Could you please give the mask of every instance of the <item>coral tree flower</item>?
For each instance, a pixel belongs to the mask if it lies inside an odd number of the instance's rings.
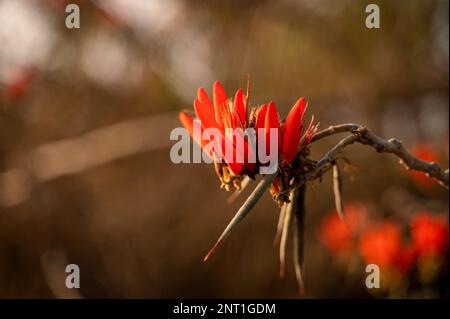
[[[367,208],[361,203],[354,202],[346,205],[345,209],[348,225],[341,219],[335,210],[326,215],[323,219],[318,229],[319,237],[323,244],[334,254],[345,254],[352,253],[356,247],[355,237],[357,236],[363,227],[364,221],[368,215]]]
[[[437,277],[442,269],[444,269],[448,261],[448,252],[449,228],[447,218],[445,215],[434,215],[428,212],[418,212],[412,219],[410,223],[410,231],[413,244],[418,255],[417,264],[418,279],[423,283],[428,283]]]
[[[270,142],[269,135],[270,129],[275,129],[279,132],[278,137],[278,153],[281,160],[281,171],[270,188],[270,192],[275,200],[278,202],[281,208],[282,203],[288,201],[287,197],[282,191],[288,187],[292,177],[290,169],[293,164],[296,155],[302,153],[310,142],[313,136],[316,132],[319,124],[314,124],[314,116],[307,127],[304,126],[303,118],[307,107],[307,103],[304,98],[300,98],[294,105],[287,116],[283,124],[280,121],[277,109],[274,102],[270,102],[267,106],[263,105],[258,109],[256,117],[256,128],[264,128],[266,136],[266,153],[270,148]]]
[[[418,212],[413,218],[410,224],[411,230],[411,237],[419,254],[428,254],[426,253],[441,255],[445,254],[448,250],[449,234],[449,226],[444,215],[440,216],[434,216],[428,212]]]
[[[312,137],[318,128],[318,125],[313,125],[313,117],[309,125],[305,130],[303,120],[304,114],[307,108],[307,103],[302,96],[294,105],[290,111],[283,124],[281,124],[278,113],[278,111],[273,101],[266,106],[265,104],[258,109],[256,117],[256,128],[264,128],[266,136],[266,153],[270,148],[270,140],[269,136],[271,127],[279,131],[278,140],[279,153],[282,157],[284,164],[292,164],[295,156],[302,148],[309,144]]]
[[[195,123],[193,118],[185,112],[180,112],[179,118],[181,122],[198,144],[205,150],[205,146],[212,140],[215,149],[220,157],[226,161],[226,166],[220,165],[215,167],[223,183],[228,186],[232,181],[231,176],[239,176],[243,174],[245,168],[250,171],[255,170],[255,164],[244,161],[245,157],[248,157],[248,153],[253,151],[241,135],[237,134],[233,136],[229,136],[230,129],[245,128],[247,121],[247,99],[243,95],[241,88],[236,93],[234,101],[228,99],[224,89],[219,82],[215,82],[213,89],[213,103],[203,88],[199,88],[197,92],[197,97],[194,101],[194,107],[197,118],[201,123],[201,132],[203,137],[194,136],[193,131]],[[204,132],[216,128],[219,132],[218,140],[215,140],[211,135],[209,139],[204,139]],[[236,143],[238,138],[244,147],[240,150],[235,147]],[[232,154],[226,153],[226,146],[233,150]],[[211,150],[207,150],[208,155],[212,156]]]
[[[368,230],[360,237],[359,248],[362,258],[369,264],[373,263],[383,268],[394,270],[402,274],[407,272],[413,265],[416,259],[416,253],[414,247],[411,245],[403,243],[399,226],[391,221],[384,221],[383,223]]]
[[[229,98],[220,82],[216,81],[213,86],[213,96],[212,101],[203,88],[198,89],[194,105],[196,117],[201,121],[201,133],[215,128],[219,133],[219,137],[213,137],[208,134],[198,137],[193,134],[196,122],[187,112],[180,112],[180,121],[194,139],[207,154],[214,158],[216,171],[224,186],[228,189],[232,185],[239,189],[241,177],[246,176],[253,178],[260,166],[264,166],[256,156],[257,152],[256,146],[261,138],[265,139],[266,155],[270,153],[273,146],[270,141],[271,128],[278,132],[278,147],[275,152],[282,161],[282,166],[290,167],[294,161],[296,154],[309,143],[313,135],[317,131],[318,125],[313,125],[313,119],[306,129],[303,124],[303,119],[307,106],[304,98],[299,99],[290,111],[284,123],[281,122],[274,101],[263,105],[248,112],[249,106],[249,91],[245,96],[242,89],[237,90],[233,99]],[[250,128],[255,130],[257,141],[250,143],[243,133],[236,132],[236,128],[244,131]],[[219,158],[213,154],[207,146],[210,142],[214,144],[214,148]],[[225,150],[232,149],[232,155]],[[274,186],[279,182],[275,181]]]
[[[368,263],[373,263],[383,267],[392,265],[396,255],[400,249],[400,243],[401,235],[398,226],[392,222],[386,221],[376,227],[370,229],[363,234],[360,240],[359,246],[360,252],[364,260]]]

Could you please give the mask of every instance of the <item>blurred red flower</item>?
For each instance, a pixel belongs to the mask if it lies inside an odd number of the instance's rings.
[[[367,264],[377,264],[378,266],[393,269],[403,274],[407,272],[415,263],[417,256],[417,251],[415,246],[410,243],[405,244],[402,239],[400,228],[397,224],[391,221],[384,221],[383,223],[373,228],[367,230],[361,237],[359,244],[360,253]]]
[[[419,144],[411,148],[411,153],[416,157],[424,161],[431,162],[439,162],[440,157],[438,153],[435,149],[426,144]],[[410,175],[413,179],[413,180],[422,185],[428,187],[434,185],[436,182],[432,179],[426,176],[426,174],[422,172],[411,170]]]
[[[430,212],[418,212],[410,222],[411,236],[417,250],[421,254],[427,253],[440,254],[444,254],[448,251],[449,231],[449,227],[447,219],[444,215],[434,216]]]
[[[357,234],[361,229],[368,214],[367,207],[360,203],[355,202],[345,205],[345,211],[348,222],[348,226],[343,222],[335,210],[324,217],[318,229],[319,237],[323,244],[333,253],[339,254],[340,253],[348,253],[353,251],[356,247],[353,236]]]
[[[369,264],[374,263],[381,267],[386,266],[392,266],[399,253],[401,246],[401,236],[399,228],[396,224],[390,221],[385,221],[385,222],[366,231],[361,237],[359,244],[359,248],[362,258]]]

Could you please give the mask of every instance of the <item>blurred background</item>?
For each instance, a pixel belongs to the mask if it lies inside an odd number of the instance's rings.
[[[178,126],[178,110],[191,107],[198,87],[203,86],[210,93],[213,81],[220,80],[229,94],[246,85],[247,73],[252,77],[252,106],[275,100],[282,118],[301,95],[309,99],[308,119],[313,113],[324,128],[332,124],[352,122],[366,125],[384,138],[398,137],[420,157],[448,167],[449,57],[448,0],[376,1],[381,11],[381,29],[366,29],[366,6],[373,1],[327,0],[240,1],[126,0],[0,0],[0,298],[213,297],[297,298],[298,294],[292,266],[283,280],[278,277],[278,250],[273,244],[279,210],[268,194],[206,264],[202,259],[255,183],[231,205],[226,202],[230,194],[223,190],[210,164],[173,164],[169,157],[169,131]],[[393,156],[377,153],[369,147],[355,145],[346,149],[345,156],[349,163],[344,192],[357,236],[352,236],[334,217],[334,202],[330,175],[311,184],[307,192],[305,271],[306,297],[401,297],[430,298],[448,296],[448,191],[422,175],[407,173]],[[365,288],[365,264],[375,261],[381,265],[383,288],[373,293]],[[81,289],[65,288],[65,266],[71,262],[81,266]],[[66,7],[71,2],[81,6],[81,29],[66,29]],[[319,159],[340,137],[336,135],[313,145],[312,158]]]

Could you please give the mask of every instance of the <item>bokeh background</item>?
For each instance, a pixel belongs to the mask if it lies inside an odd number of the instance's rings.
[[[231,205],[226,201],[230,194],[221,189],[212,167],[205,164],[173,164],[169,157],[171,129],[179,126],[178,110],[191,107],[198,86],[210,91],[214,80],[220,80],[230,95],[245,84],[249,73],[252,81],[252,106],[274,100],[283,118],[298,97],[305,96],[309,102],[308,117],[314,114],[324,128],[332,124],[352,122],[366,125],[383,137],[397,137],[426,158],[448,167],[449,55],[448,0],[376,1],[381,10],[381,29],[365,28],[365,6],[373,1],[327,0],[239,1],[127,0],[70,1],[56,0],[0,0],[0,298],[128,297],[151,298],[164,297],[298,297],[291,261],[285,279],[278,278],[278,250],[273,241],[279,210],[268,194],[206,264],[201,260],[249,192],[249,188]],[[443,258],[429,280],[422,280],[414,264],[399,287],[374,293],[365,289],[365,262],[357,250],[338,256],[323,242],[323,217],[332,213],[334,202],[330,176],[311,184],[307,193],[305,271],[306,297],[448,297],[448,256]],[[400,226],[403,241],[410,241],[409,223],[417,212],[426,211],[431,216],[442,215],[448,228],[448,191],[425,178],[407,173],[393,156],[377,153],[369,147],[355,145],[347,149],[344,156],[353,164],[344,184],[346,200],[363,204],[372,224],[388,219]],[[81,289],[71,291],[64,286],[66,264],[77,263],[81,270]],[[77,3],[81,11],[81,29],[65,28],[66,4]],[[340,138],[336,135],[314,145],[311,156],[317,159]]]

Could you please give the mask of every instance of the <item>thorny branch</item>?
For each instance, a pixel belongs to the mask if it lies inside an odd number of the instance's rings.
[[[408,170],[416,170],[424,173],[429,177],[434,179],[444,187],[448,189],[449,181],[449,169],[444,170],[436,163],[423,161],[413,156],[406,148],[400,140],[393,138],[386,140],[376,135],[369,129],[361,125],[351,123],[347,124],[335,125],[316,133],[312,139],[311,143],[334,134],[343,133],[347,132],[352,134],[343,139],[326,153],[324,157],[318,161],[315,169],[302,176],[299,184],[303,184],[309,181],[317,178],[330,169],[335,161],[346,146],[350,145],[356,142],[371,146],[381,153],[391,153],[395,155],[400,159],[400,163]]]
[[[381,153],[392,153],[400,159],[400,163],[409,170],[415,170],[423,172],[429,177],[434,179],[444,187],[448,189],[449,179],[449,170],[444,170],[436,163],[423,161],[413,156],[399,140],[393,138],[386,140],[376,135],[369,129],[361,125],[349,123],[347,124],[335,125],[316,133],[311,139],[311,143],[332,135],[346,132],[351,134],[341,140],[334,146],[317,162],[310,161],[310,169],[295,176],[290,185],[284,191],[289,197],[290,201],[283,204],[280,214],[275,242],[280,241],[279,257],[280,261],[280,275],[284,275],[286,243],[289,231],[292,225],[293,235],[294,265],[301,296],[304,292],[304,287],[301,270],[303,261],[304,241],[304,200],[305,184],[320,177],[329,170],[333,168],[333,185],[337,210],[342,220],[346,222],[345,212],[343,207],[341,174],[337,161],[342,151],[348,146],[356,142],[371,146]],[[245,202],[225,229],[216,243],[206,256],[205,261],[231,232],[245,217],[272,183],[277,174],[265,176]]]

